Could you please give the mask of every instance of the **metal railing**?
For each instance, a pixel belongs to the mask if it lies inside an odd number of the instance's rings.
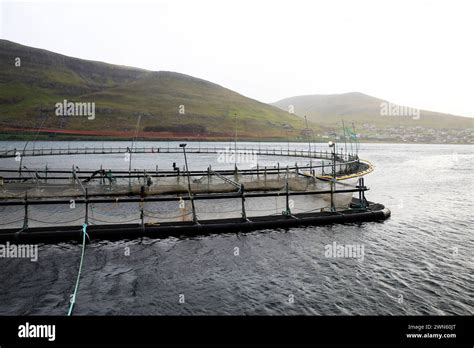
[[[131,149],[127,147],[77,147],[75,148],[47,148],[21,149],[0,150],[0,158],[23,157],[48,156],[74,155],[101,154],[118,154],[133,153],[137,154],[144,153],[182,153],[182,149],[178,147],[135,147]],[[240,147],[236,149],[236,153],[251,153],[257,155],[277,156],[298,157],[320,159],[332,159],[332,153],[327,151],[316,151],[289,149],[269,149]],[[189,153],[198,153],[217,154],[229,152],[234,153],[234,149],[218,147],[190,147],[185,150]],[[341,161],[349,161],[357,158],[352,154],[342,153],[342,147],[340,152],[335,154]]]

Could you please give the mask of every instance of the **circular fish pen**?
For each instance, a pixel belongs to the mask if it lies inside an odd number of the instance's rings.
[[[126,238],[227,232],[306,225],[385,220],[391,212],[382,205],[366,201],[363,176],[373,171],[373,166],[356,155],[339,150],[333,145],[324,151],[287,149],[232,147],[202,147],[181,145],[169,147],[106,147],[11,149],[0,152],[0,158],[14,160],[15,167],[0,169],[0,211],[3,218],[0,224],[0,240],[51,241],[81,238],[86,225],[89,238]],[[112,168],[102,165],[97,168],[84,168],[88,161],[80,167],[74,164],[69,169],[23,165],[24,158],[43,158],[59,156],[63,159],[82,157],[87,159],[102,158],[122,159],[119,166]],[[137,161],[144,166],[139,168],[134,165]],[[164,163],[156,164],[158,159],[165,159]]]

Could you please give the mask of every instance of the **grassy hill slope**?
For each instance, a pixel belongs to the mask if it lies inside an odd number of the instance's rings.
[[[288,111],[288,105],[294,105],[295,114],[302,116],[306,115],[309,120],[323,126],[335,126],[340,125],[342,116],[349,123],[353,122],[360,127],[364,124],[368,124],[380,128],[397,126],[416,127],[428,127],[442,129],[457,129],[470,128],[474,127],[474,119],[466,117],[457,116],[423,110],[420,111],[420,118],[416,119],[408,116],[385,116],[381,115],[381,103],[388,101],[360,93],[355,92],[351,93],[328,95],[309,95],[290,97],[271,104]]]
[[[44,50],[29,47],[0,39],[0,131],[6,132],[16,128],[34,129],[43,124],[43,130],[58,131],[80,134],[87,132],[99,135],[115,133],[119,136],[129,136],[134,133],[139,116],[139,136],[155,138],[180,137],[220,138],[233,137],[235,127],[240,138],[286,138],[287,131],[293,137],[301,136],[301,129],[305,128],[302,119],[270,105],[259,102],[207,81],[174,72],[156,72],[69,57]],[[95,102],[96,114],[95,120],[89,120],[85,117],[59,117],[55,115],[55,104],[64,100],[75,102]],[[15,66],[17,56],[21,59],[21,67]],[[185,114],[179,112],[183,105]]]

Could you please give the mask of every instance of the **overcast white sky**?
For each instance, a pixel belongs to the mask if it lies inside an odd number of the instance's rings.
[[[474,0],[458,1],[398,0],[390,1],[240,0],[219,0],[123,1],[119,3],[105,0],[79,2],[59,1],[8,2],[2,0],[0,8],[0,37],[26,45],[42,48],[71,56],[155,70],[177,71],[217,83],[252,98],[265,102],[271,102],[287,97],[306,94],[328,94],[358,91],[404,105],[442,112],[474,117]]]

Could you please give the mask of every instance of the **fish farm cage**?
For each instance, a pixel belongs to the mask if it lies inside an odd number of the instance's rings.
[[[288,149],[254,148],[191,147],[181,144],[173,147],[106,147],[11,149],[0,151],[0,159],[13,159],[17,168],[0,168],[0,240],[41,242],[82,239],[86,229],[89,238],[116,238],[157,237],[173,235],[193,235],[205,233],[222,233],[269,228],[284,228],[292,226],[386,220],[391,212],[382,205],[367,201],[365,197],[366,188],[363,176],[373,171],[373,165],[354,154],[336,148],[334,144],[326,151]],[[87,170],[72,165],[70,169],[38,168],[25,168],[23,158],[47,156],[78,156],[94,157],[100,155],[124,156],[129,168],[113,169],[100,167]],[[211,164],[201,169],[188,168],[188,159],[203,155],[225,156],[226,168],[215,169]],[[165,169],[150,165],[157,157],[166,155],[185,160],[182,167],[173,162]],[[147,156],[148,169],[132,168],[132,156]],[[263,157],[273,159],[272,165],[262,165],[258,160]],[[251,166],[240,167],[240,158],[251,159]]]

